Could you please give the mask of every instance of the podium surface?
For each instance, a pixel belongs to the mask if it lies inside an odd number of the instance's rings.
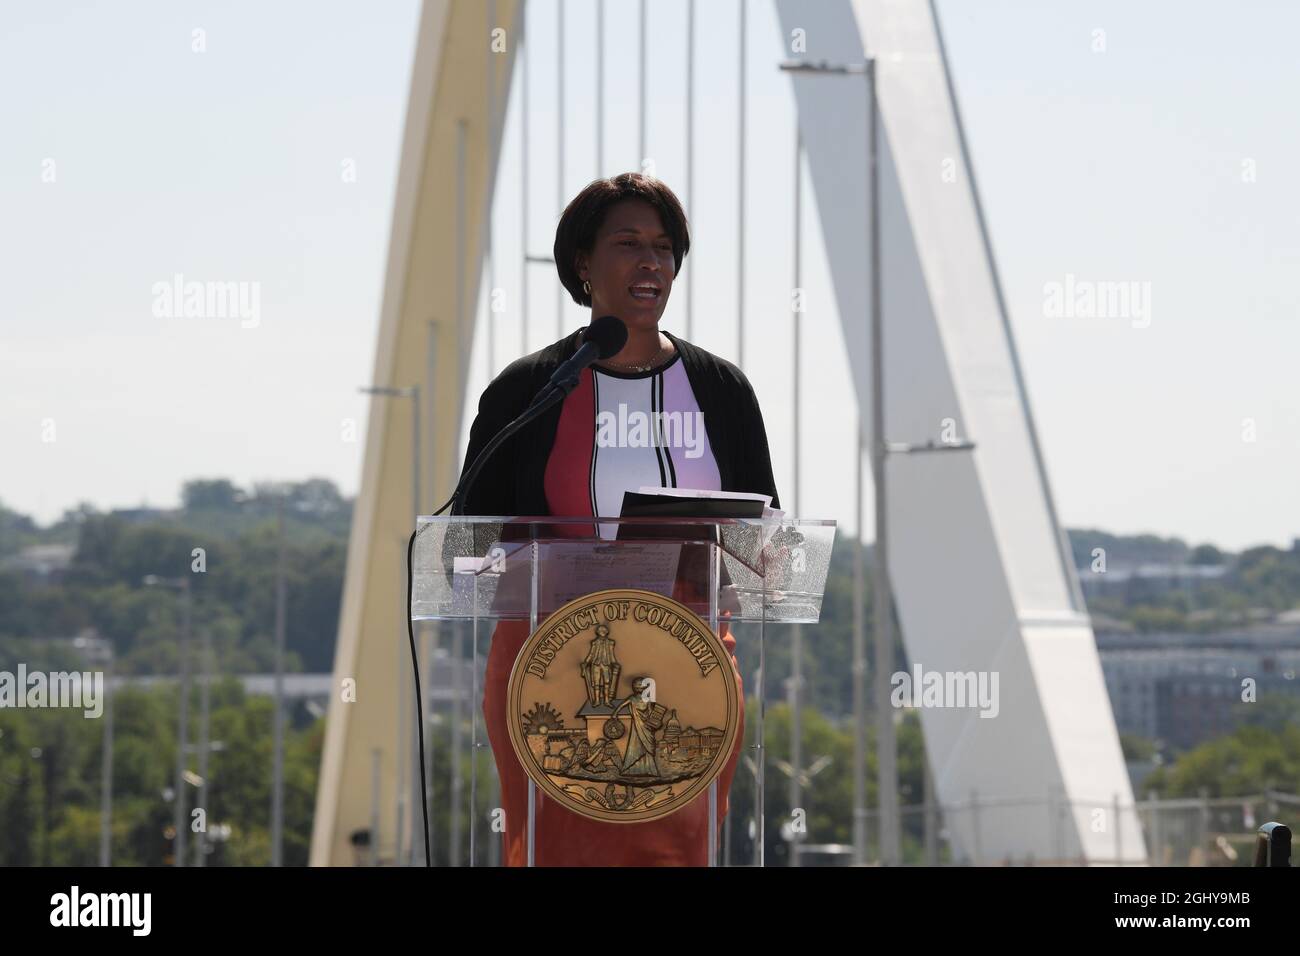
[[[641,835],[656,846],[646,859],[715,865],[730,778],[743,754],[755,781],[755,832],[761,848],[764,775],[761,676],[744,688],[736,662],[750,675],[762,675],[768,625],[817,623],[833,545],[834,521],[784,518],[639,518],[421,516],[412,550],[411,621],[432,622],[460,648],[466,638],[471,644],[470,732],[469,859],[475,865],[483,842],[502,836],[498,816],[504,813],[506,862],[608,865],[637,862]],[[690,834],[688,848],[663,849],[675,830]],[[730,705],[713,704],[722,674]],[[490,740],[496,774],[478,758]],[[688,677],[692,653],[701,673],[698,687]],[[742,736],[746,719],[754,731],[747,747]],[[661,686],[652,675],[675,675]],[[553,680],[545,686],[524,671]]]

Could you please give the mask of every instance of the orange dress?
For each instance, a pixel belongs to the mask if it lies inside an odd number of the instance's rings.
[[[658,368],[641,373],[583,370],[577,387],[564,400],[548,454],[542,481],[547,514],[607,516],[619,513],[624,491],[648,484],[719,490],[723,487],[721,467],[714,456],[708,432],[702,429],[699,446],[676,452],[686,434],[663,432],[650,445],[631,440],[605,441],[601,415],[613,415],[620,420],[667,411],[686,420],[701,414],[688,369],[677,354]],[[634,825],[589,820],[536,791],[535,858],[536,865],[702,866],[708,863],[708,790],[667,817]],[[487,662],[483,708],[500,781],[505,820],[504,861],[511,866],[527,865],[527,776],[515,755],[508,732],[507,689],[512,666],[530,631],[526,622],[503,621],[495,629]],[[735,657],[735,641],[724,621],[718,633],[730,657],[739,693],[740,725],[732,753],[717,779],[719,837],[731,783],[743,743],[743,685]],[[680,575],[672,597],[687,604],[699,589],[698,579]],[[561,537],[588,537],[597,531],[592,527],[557,526],[551,533]],[[756,481],[757,488],[771,485],[770,476]]]
[[[686,806],[666,817],[639,824],[622,824],[591,820],[566,809],[546,796],[539,788],[535,795],[534,864],[542,866],[706,866],[708,862],[708,795],[707,790]],[[528,778],[515,755],[508,732],[507,685],[515,659],[530,633],[527,621],[501,621],[495,629],[487,661],[483,707],[488,734],[498,771],[505,821],[503,862],[508,866],[524,866],[527,862],[527,802]],[[724,621],[720,626],[720,636],[730,656],[741,703],[740,724],[732,754],[717,779],[718,793],[718,834],[720,839],[729,790],[744,740],[743,684],[735,656],[735,640]]]

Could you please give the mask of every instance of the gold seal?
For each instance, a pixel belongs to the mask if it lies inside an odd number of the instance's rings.
[[[708,625],[684,605],[652,591],[610,588],[570,601],[550,615],[527,640],[515,661],[508,685],[509,729],[515,754],[531,779],[553,800],[588,819],[625,823],[646,822],[672,814],[706,791],[730,758],[739,722],[738,688],[730,656]]]

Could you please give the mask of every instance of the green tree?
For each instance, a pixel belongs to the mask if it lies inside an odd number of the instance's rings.
[[[1249,795],[1268,787],[1292,793],[1300,792],[1300,727],[1293,725],[1276,730],[1256,725],[1245,725],[1233,733],[1208,742],[1182,755],[1171,765],[1157,769],[1148,777],[1144,786],[1155,791],[1163,797],[1192,797],[1205,791],[1212,797]]]
[[[187,511],[213,510],[218,511],[235,511],[245,498],[244,493],[226,478],[214,480],[193,480],[185,483],[182,492],[182,508]]]

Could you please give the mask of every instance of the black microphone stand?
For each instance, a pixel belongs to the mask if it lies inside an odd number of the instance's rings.
[[[525,411],[504,427],[482,450],[464,474],[451,498],[453,516],[464,515],[464,501],[477,478],[492,454],[509,438],[563,399],[576,387],[581,370],[577,369],[572,376],[540,393]]]
[[[448,502],[441,506],[434,514],[440,514],[451,504],[453,516],[462,516],[464,512],[464,499],[490,457],[506,440],[564,398],[578,385],[582,367],[575,367],[560,380],[550,382],[546,388],[536,396],[525,411],[504,427],[483,449],[462,477]],[[420,757],[420,772],[422,781],[427,781],[425,762],[423,699],[420,686],[419,665],[414,633],[414,546],[419,532],[417,527],[410,535],[407,548],[407,630],[414,674]],[[426,867],[432,867],[428,813],[428,785],[420,787],[423,818]]]

